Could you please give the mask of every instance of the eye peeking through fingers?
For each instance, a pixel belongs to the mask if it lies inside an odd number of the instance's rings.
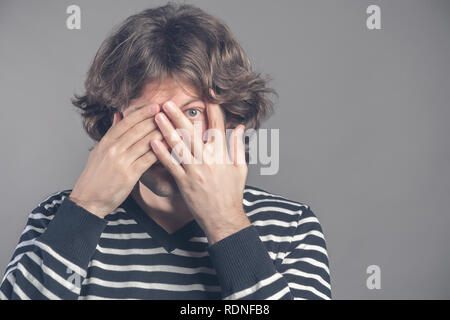
[[[202,114],[202,110],[198,108],[191,108],[184,110],[184,114],[190,119],[196,119]]]

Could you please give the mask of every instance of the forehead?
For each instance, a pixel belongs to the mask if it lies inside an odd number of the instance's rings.
[[[161,105],[167,101],[173,101],[178,106],[190,101],[196,101],[201,100],[200,96],[197,91],[193,87],[170,78],[169,78],[160,82],[148,82],[143,88],[141,95],[137,98],[131,100],[129,107],[124,112],[124,114],[129,113],[145,105],[151,104],[153,103]]]

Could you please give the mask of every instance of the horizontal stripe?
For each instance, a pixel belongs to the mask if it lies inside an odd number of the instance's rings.
[[[208,241],[207,237],[191,237],[193,238],[189,239],[189,241],[194,242],[198,242],[207,243]]]
[[[193,299],[264,299],[268,300],[289,299],[301,300],[308,299],[331,299],[330,273],[325,238],[318,220],[308,205],[246,185],[244,190],[243,205],[247,216],[257,232],[257,236],[263,247],[246,247],[246,241],[255,245],[255,238],[242,237],[233,242],[233,237],[228,237],[213,246],[217,249],[222,246],[223,266],[234,259],[233,251],[241,249],[249,253],[230,263],[225,277],[219,267],[216,272],[214,259],[218,259],[216,255],[209,256],[208,239],[204,232],[187,228],[178,234],[186,236],[183,240],[167,237],[167,243],[159,242],[164,233],[153,234],[141,221],[136,221],[132,212],[127,212],[128,206],[119,207],[104,217],[106,229],[99,229],[96,237],[80,232],[80,239],[74,239],[74,247],[79,248],[92,255],[89,260],[67,256],[54,249],[62,246],[40,242],[39,238],[56,215],[61,205],[72,191],[67,190],[51,194],[31,212],[5,273],[0,293],[0,299],[9,299],[11,294],[20,299],[48,298],[52,299],[73,298],[81,300],[94,299]],[[76,206],[66,206],[74,209],[74,222],[79,214],[81,226],[87,214]],[[267,255],[262,251],[252,257],[251,249],[257,250],[267,250]],[[88,262],[83,269],[70,259],[79,263]],[[234,262],[240,267],[233,270]],[[81,290],[75,283],[81,284]]]
[[[290,215],[297,215],[301,214],[302,211],[301,210],[295,211],[290,210],[279,207],[267,206],[269,207],[263,207],[252,210],[248,212],[247,211],[247,216],[251,216],[258,213],[262,212],[273,211]]]
[[[237,300],[249,295],[255,292],[264,287],[269,285],[275,281],[281,278],[281,275],[278,273],[275,274],[265,279],[261,280],[252,286],[243,290],[241,290],[228,296],[223,299],[225,300]]]
[[[59,300],[61,299],[50,291],[30,273],[28,271],[20,262],[17,267],[17,268],[28,281],[38,290],[45,296],[49,299],[54,300]]]
[[[40,219],[51,220],[53,219],[53,215],[49,216],[47,216],[42,213],[31,213],[28,218],[31,219],[39,220]]]
[[[320,252],[326,256],[328,256],[327,253],[327,252],[323,247],[316,245],[311,245],[302,243],[296,247],[296,249],[307,250],[311,250]]]
[[[13,288],[13,292],[17,294],[18,298],[19,296],[21,300],[31,300],[20,287],[16,282],[14,276],[11,272],[6,279],[11,285]]]
[[[299,208],[306,208],[306,206],[287,200],[278,199],[274,198],[264,198],[266,199],[262,199],[250,201],[246,199],[243,199],[243,204],[248,207],[253,206],[257,204],[269,202],[273,203],[271,202],[286,204]]]
[[[206,291],[220,291],[220,286],[208,286],[201,284],[182,285],[176,284],[178,285],[159,283],[148,283],[135,281],[119,282],[107,281],[93,277],[90,277],[83,282],[83,285],[96,284],[104,287],[113,288],[130,288],[153,289],[169,291],[191,291],[195,290]]]
[[[258,220],[253,222],[252,224],[256,226],[267,226],[269,225],[281,227],[297,227],[297,221],[287,222],[273,219],[270,219],[266,220]]]
[[[270,296],[264,300],[278,300],[285,296],[286,294],[290,294],[290,291],[288,287],[285,287],[285,288],[271,296]]]
[[[140,299],[130,298],[110,298],[102,297],[94,295],[88,295],[84,296],[81,296],[77,299],[80,300],[138,300]]]
[[[0,289],[0,300],[8,300],[8,298],[4,295],[2,291]]]
[[[25,234],[26,233],[31,230],[38,232],[40,234],[42,234],[43,233],[45,229],[43,228],[39,228],[29,225],[27,225],[23,231],[21,235]]]
[[[102,233],[100,238],[117,239],[127,240],[132,239],[150,239],[151,237],[146,233],[120,233],[116,234],[112,233]]]
[[[143,249],[137,248],[139,249],[130,248],[132,249],[123,249],[107,248],[97,245],[97,250],[103,254],[122,255],[144,255],[163,254],[167,254],[167,252],[164,248],[160,247],[156,248]],[[169,253],[172,255],[188,257],[204,257],[209,254],[205,251],[198,252],[183,250],[178,248]]]
[[[326,295],[319,291],[315,288],[310,286],[306,286],[296,283],[291,283],[291,282],[287,284],[292,288],[297,289],[312,292],[312,293],[321,298],[326,300],[330,300],[330,298]]]
[[[305,278],[309,278],[314,279],[321,283],[324,286],[331,290],[331,285],[321,277],[319,275],[310,273],[307,273],[297,269],[292,269],[294,268],[290,269],[289,269],[283,272],[283,274],[290,274],[303,277]]]
[[[111,226],[114,225],[124,225],[137,224],[137,222],[136,221],[131,219],[127,220],[123,219],[117,219],[119,220],[110,221],[109,220],[107,224]]]
[[[99,261],[92,259],[89,266],[94,266],[104,270],[112,271],[125,272],[129,271],[158,272],[166,272],[182,274],[195,274],[199,273],[214,274],[216,273],[214,269],[205,267],[193,268],[182,267],[166,265],[116,265],[106,264]]]
[[[79,294],[80,290],[75,284],[62,277],[44,264],[43,260],[39,257],[33,252],[30,252],[28,255],[36,264],[41,266],[43,271],[46,275],[50,277],[57,282],[62,286],[75,293],[75,294]],[[72,273],[68,273],[64,276],[68,277],[68,276],[72,275]]]
[[[292,258],[287,258],[282,261],[282,264],[293,264],[299,262],[305,262],[317,267],[324,269],[328,274],[330,274],[329,269],[327,265],[314,259],[310,258],[296,258],[298,259]]]
[[[47,245],[39,241],[36,241],[35,244],[37,246],[45,251],[60,262],[71,269],[72,270],[83,277],[86,277],[86,271],[70,261],[63,257]]]

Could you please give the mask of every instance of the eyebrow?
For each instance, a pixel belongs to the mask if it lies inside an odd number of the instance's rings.
[[[201,101],[201,99],[197,97],[196,97],[192,99],[180,106],[180,108],[182,108],[189,104],[194,102]]]
[[[182,108],[189,104],[194,102],[201,101],[201,99],[197,97],[194,98],[187,101],[187,102],[180,106],[180,108]],[[144,104],[140,106],[133,109],[134,110],[130,112],[132,112],[136,111],[144,107],[145,106],[149,105],[148,104]]]

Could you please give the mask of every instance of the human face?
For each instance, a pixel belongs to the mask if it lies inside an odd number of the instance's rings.
[[[176,106],[182,110],[188,119],[190,119],[198,130],[197,134],[203,136],[207,128],[206,106],[203,100],[195,94],[195,90],[188,86],[181,84],[173,79],[169,78],[159,84],[153,83],[148,83],[144,88],[141,96],[131,101],[129,107],[123,111],[123,117],[125,118],[135,110],[144,105],[157,104],[161,107],[161,112],[163,112],[162,107],[165,102],[172,101]],[[178,195],[179,191],[175,181],[171,174],[167,171],[165,167],[158,161],[145,172],[139,180],[142,184],[158,196],[167,197]]]

